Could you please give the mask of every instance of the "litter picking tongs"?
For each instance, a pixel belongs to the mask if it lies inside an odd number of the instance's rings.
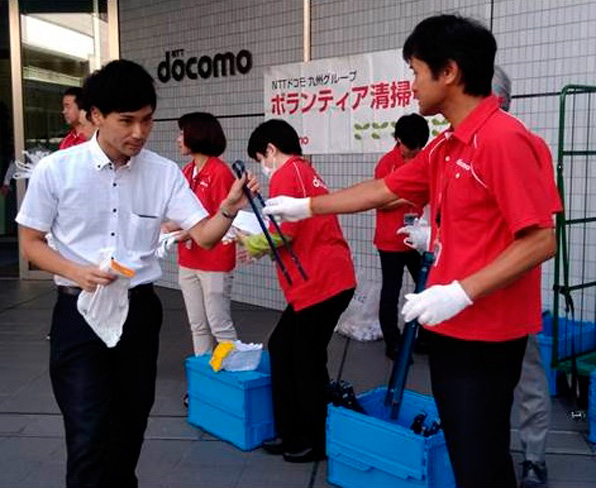
[[[288,283],[292,286],[293,282],[287,269],[281,258],[262,215],[249,189],[245,185],[242,190],[246,196],[263,232],[273,254],[274,259],[279,266]],[[301,264],[297,256],[294,252],[290,243],[281,230],[280,225],[273,216],[268,216],[274,227],[276,232],[280,237],[292,260],[296,266],[300,274],[305,281],[309,279]],[[232,169],[238,178],[241,178],[246,171],[244,163],[240,160],[236,160],[232,165]],[[254,196],[256,197],[262,207],[265,207],[265,201],[259,192],[255,192]]]
[[[394,362],[385,398],[385,407],[391,407],[390,418],[394,419],[398,418],[402,402],[403,394],[413,351],[414,342],[419,324],[416,319],[405,324],[404,330],[399,345],[397,356]],[[429,273],[434,260],[434,256],[432,252],[424,252],[421,258],[421,267],[418,280],[416,285],[415,292],[419,293],[424,290]]]

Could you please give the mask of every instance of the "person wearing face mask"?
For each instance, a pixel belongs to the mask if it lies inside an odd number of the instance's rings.
[[[235,243],[219,243],[209,250],[200,247],[193,242],[188,234],[184,233],[178,239],[179,282],[184,299],[192,337],[194,354],[201,355],[212,351],[216,342],[237,340],[237,334],[231,316],[231,296],[233,273],[235,266]],[[177,141],[182,156],[191,156],[192,160],[183,168],[183,173],[191,189],[210,215],[215,215],[233,184],[235,179],[228,165],[218,158],[226,149],[226,139],[222,128],[216,117],[209,113],[196,112],[183,115],[178,121],[180,132]],[[180,228],[166,225],[169,232]]]
[[[374,242],[378,250],[381,262],[382,280],[379,309],[379,320],[386,347],[386,356],[395,360],[401,331],[398,326],[398,303],[405,266],[415,282],[417,280],[420,267],[420,254],[405,243],[403,237],[397,234],[397,230],[403,226],[410,224],[421,215],[422,209],[403,200],[397,200],[377,209]],[[381,158],[375,167],[374,178],[382,179],[415,157],[426,144],[429,136],[428,124],[422,116],[413,113],[400,117],[396,123],[394,136],[396,141],[395,147]],[[418,341],[418,350],[422,350],[424,330],[420,329]]]
[[[287,462],[307,462],[325,458],[325,431],[328,376],[327,365],[327,347],[339,318],[351,300],[356,284],[350,251],[336,216],[325,216],[298,223],[285,223],[280,226],[305,270],[308,280],[302,277],[278,235],[272,233],[281,258],[289,272],[293,284],[288,283],[278,268],[278,278],[288,304],[270,338],[268,348],[271,360],[272,389],[275,425],[278,437],[263,446],[271,454],[282,454]],[[329,194],[326,185],[309,162],[302,158],[302,151],[297,133],[286,121],[272,119],[263,123],[249,136],[248,155],[259,162],[263,172],[270,179],[269,196],[286,195],[306,197]],[[249,254],[259,258],[269,250],[263,234],[241,239]]]

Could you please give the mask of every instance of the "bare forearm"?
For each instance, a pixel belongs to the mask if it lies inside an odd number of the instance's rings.
[[[206,249],[210,249],[220,242],[231,226],[232,219],[226,217],[219,211],[209,219],[204,219],[189,230],[190,237],[201,247]]]
[[[311,210],[313,215],[337,214],[354,213],[381,207],[395,200],[397,196],[392,193],[386,185],[383,180],[370,180],[333,193],[312,198],[311,203]]]
[[[531,269],[552,257],[556,251],[556,240],[552,229],[532,229],[522,236],[518,238],[495,259],[492,263],[461,281],[461,285],[473,301],[489,294],[514,282]]]
[[[76,281],[75,275],[78,265],[62,256],[57,252],[48,246],[47,241],[40,239],[31,239],[23,238],[23,234],[21,230],[21,241],[22,251],[25,257],[41,269],[48,272],[62,276],[72,281]]]

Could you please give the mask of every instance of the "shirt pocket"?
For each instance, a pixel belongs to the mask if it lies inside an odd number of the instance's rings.
[[[132,212],[130,216],[130,221],[127,230],[127,235],[126,244],[129,251],[135,251],[144,253],[153,252],[157,245],[162,219],[158,216],[145,213],[138,213]]]

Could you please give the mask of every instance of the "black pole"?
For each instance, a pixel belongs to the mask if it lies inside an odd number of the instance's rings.
[[[394,419],[398,418],[412,355],[417,330],[419,325],[416,319],[405,324],[404,330],[400,340],[397,356],[394,362],[385,398],[385,406],[391,407],[391,412],[390,417]],[[434,255],[430,252],[423,252],[421,259],[421,267],[415,290],[417,294],[424,290],[430,269],[434,261]]]

